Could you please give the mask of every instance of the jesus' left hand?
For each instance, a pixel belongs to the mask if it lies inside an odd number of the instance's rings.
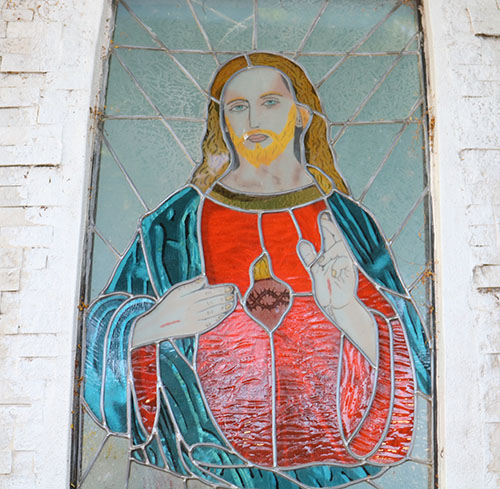
[[[376,323],[370,313],[357,297],[357,271],[342,234],[328,212],[322,212],[319,221],[322,239],[321,251],[317,254],[314,247],[309,241],[301,240],[298,245],[297,250],[302,261],[309,273],[313,284],[313,294],[318,305],[332,322],[345,333],[349,340],[365,355],[372,365],[376,365],[378,334]]]

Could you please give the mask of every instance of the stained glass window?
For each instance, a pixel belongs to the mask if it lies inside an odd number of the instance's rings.
[[[417,4],[411,0],[119,0],[116,5],[116,19],[109,57],[107,84],[100,119],[91,198],[78,397],[73,485],[80,488],[208,488],[303,489],[318,488],[421,489],[434,487],[432,344],[432,265],[430,199],[427,176],[427,137],[422,46]]]

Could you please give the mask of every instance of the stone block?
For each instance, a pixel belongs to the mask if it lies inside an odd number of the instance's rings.
[[[497,3],[492,0],[487,2],[479,0],[470,0],[467,7],[467,11],[469,15],[473,31],[476,36],[489,36],[493,37],[500,36],[500,10]]]
[[[0,108],[0,128],[3,126],[16,126],[14,127],[30,125],[35,123],[38,108],[32,107],[20,108],[14,107],[16,108]]]
[[[2,182],[2,186],[0,186],[0,196],[2,191],[1,189],[8,186],[15,186],[22,187],[28,180],[29,173],[34,169],[21,166],[19,167],[0,167],[0,182]]]
[[[7,269],[20,268],[22,263],[23,257],[23,250],[20,248],[0,248],[0,269]],[[0,217],[1,215],[1,208],[0,210]],[[1,216],[0,221],[1,223]]]
[[[50,226],[7,226],[0,228],[0,246],[38,247],[49,247],[53,241],[53,228]]]
[[[486,423],[487,444],[488,443],[487,451],[489,455],[489,459],[488,470],[495,473],[500,474],[500,458],[498,455],[500,452],[500,422],[493,423]],[[500,482],[499,478],[496,479]],[[497,486],[491,486],[494,487],[499,487]]]
[[[29,475],[33,474],[35,451],[15,451],[13,453],[12,468],[12,472],[18,476]]]
[[[4,21],[0,19],[0,38],[2,38],[6,37],[7,31],[7,23]]]
[[[15,291],[19,290],[20,284],[20,269],[0,269],[0,291]]]
[[[8,54],[21,54],[28,55],[32,51],[33,40],[29,38],[0,38],[0,51],[3,55]]]
[[[25,373],[26,377],[37,383],[42,381],[56,378],[58,373],[57,370],[58,363],[56,358],[36,358],[31,357],[27,358],[20,358],[18,365],[19,370]],[[33,396],[32,399],[42,399]]]
[[[12,451],[10,450],[0,450],[0,474],[10,474],[12,470]]]
[[[7,72],[38,72],[57,71],[60,62],[61,42],[61,35],[62,25],[59,23],[39,22],[29,23],[8,23],[7,34],[7,38],[32,38],[33,42],[32,49],[29,55],[11,54],[5,54],[2,58],[2,62],[0,71]],[[12,32],[11,25],[20,26],[18,25],[34,27],[25,31],[21,28],[18,32]]]
[[[22,451],[31,451],[36,449],[36,438],[40,439],[43,435],[44,425],[42,413],[42,405],[39,400],[36,406],[35,402],[30,406],[20,410],[16,418],[16,425],[14,435],[14,449]]]
[[[44,85],[46,77],[46,73],[0,73],[0,87],[5,88],[11,87],[32,88],[40,88]]]
[[[31,334],[3,335],[0,347],[0,358],[7,358],[46,357],[53,357],[57,356],[59,350],[58,345],[60,340],[56,334],[48,334],[42,333],[36,334]]]
[[[485,413],[487,422],[495,422],[500,423],[500,353],[485,355],[482,364],[482,370],[483,374],[482,378],[483,390],[483,397]]]
[[[16,147],[7,146],[5,147],[0,147],[0,165],[26,165],[30,166],[37,165],[60,165],[62,157],[62,143],[59,139],[51,138],[38,138],[33,141],[34,144]]]
[[[15,146],[20,145],[24,143],[28,132],[26,128],[20,127],[2,127],[0,130],[0,146]]]
[[[28,88],[0,88],[0,107],[26,107],[33,106],[37,104],[39,100],[39,92],[37,88],[32,89]]]
[[[473,276],[474,286],[478,288],[496,288],[500,287],[500,265],[490,264],[477,265],[479,266],[474,267]]]
[[[16,474],[0,475],[0,487],[7,489],[17,489],[36,488],[43,487],[38,484],[38,476],[37,478],[34,473],[28,476],[24,475],[18,476]]]
[[[17,206],[24,205],[26,198],[26,189],[21,186],[0,186],[0,207],[12,207]]]
[[[67,111],[69,91],[67,90],[43,90],[40,95],[40,101],[38,117],[38,123],[43,124],[55,124],[62,123],[66,117]]]
[[[9,22],[28,22],[33,20],[34,14],[33,10],[29,9],[5,8],[2,11],[2,16],[4,21]]]
[[[48,254],[46,249],[40,248],[28,248],[23,250],[23,265],[26,269],[39,270],[43,269],[47,267],[47,260]]]
[[[26,218],[26,210],[21,207],[0,207],[0,221],[3,226],[29,225],[30,223]]]
[[[0,314],[0,335],[14,335],[20,333],[21,329],[21,325],[16,313],[11,314]],[[3,383],[0,383],[0,393],[7,389],[7,385],[4,381],[5,379],[2,380]],[[2,296],[3,294],[6,292],[2,292]]]
[[[12,449],[14,434],[14,430],[17,410],[20,409],[8,404],[3,402],[5,398],[1,397],[0,400],[3,404],[0,404],[0,426],[2,426],[2,435],[0,438],[0,450],[3,451],[10,449]]]
[[[10,368],[2,374],[2,381],[0,384],[0,402],[4,404],[19,405],[23,406],[29,405],[34,401],[43,399],[46,394],[45,389],[45,381],[48,377],[43,370],[45,365],[38,364],[39,370],[35,372],[36,375],[31,374],[34,369],[24,368],[26,367],[22,362],[22,360],[39,360],[27,358],[18,361],[15,368]],[[53,368],[48,368],[46,372],[57,375]],[[13,436],[13,431],[10,442],[12,442]]]
[[[75,196],[67,177],[60,171],[60,167],[54,167],[52,168],[33,168],[28,179],[26,203],[31,206],[55,206],[65,204],[69,198],[74,199]],[[68,191],[74,194],[68,196]]]

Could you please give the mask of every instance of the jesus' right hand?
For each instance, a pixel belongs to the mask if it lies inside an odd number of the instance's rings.
[[[159,301],[156,305],[136,321],[132,339],[132,348],[146,345],[172,337],[178,337],[191,336],[208,330],[214,327],[229,315],[236,307],[236,295],[234,286],[227,284],[209,286],[205,276],[174,286]]]

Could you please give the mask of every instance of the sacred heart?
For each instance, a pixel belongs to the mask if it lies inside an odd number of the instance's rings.
[[[249,290],[246,295],[246,299],[245,304],[249,315],[254,318],[257,322],[264,326],[269,330],[273,330],[278,325],[289,310],[291,300],[290,287],[285,283],[272,278],[257,280]]]

